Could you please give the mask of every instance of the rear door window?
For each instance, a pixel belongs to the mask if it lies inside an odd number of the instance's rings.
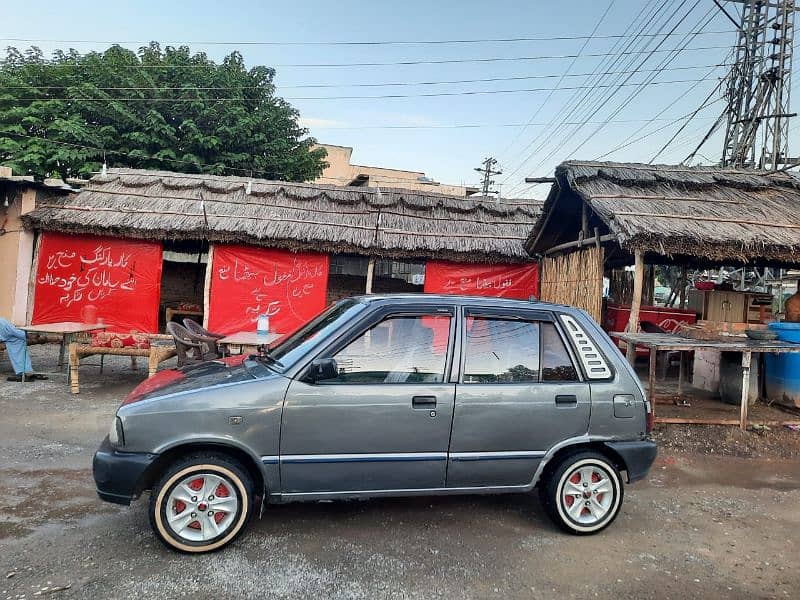
[[[515,383],[538,382],[540,365],[539,354],[539,323],[534,321],[507,320],[498,318],[480,317],[468,317],[466,324],[466,338],[463,383]]]
[[[555,324],[547,321],[514,319],[489,316],[468,316],[465,321],[466,327],[464,349],[463,383],[490,383],[494,384],[550,382],[575,382],[580,380],[577,370],[565,343]]]
[[[579,380],[578,373],[565,344],[556,327],[553,323],[540,323],[541,336],[541,381],[559,381],[574,382]]]

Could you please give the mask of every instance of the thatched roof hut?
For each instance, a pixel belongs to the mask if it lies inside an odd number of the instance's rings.
[[[632,264],[631,255],[639,249],[648,263],[671,262],[690,265],[739,264],[778,266],[800,264],[800,181],[788,173],[739,169],[574,161],[566,161],[556,168],[556,180],[544,205],[542,214],[530,234],[525,246],[532,254],[543,254],[574,241],[581,235],[593,238],[596,229],[606,247],[607,264]],[[581,215],[584,211],[587,228],[583,231]]]
[[[522,245],[539,214],[541,202],[526,200],[499,200],[483,198],[463,198],[406,190],[332,186],[241,178],[113,168],[105,175],[96,175],[75,197],[52,199],[24,217],[29,228],[143,239],[174,240],[204,240],[223,243],[241,243],[261,246],[390,257],[438,258],[460,261],[523,262],[531,259]]]

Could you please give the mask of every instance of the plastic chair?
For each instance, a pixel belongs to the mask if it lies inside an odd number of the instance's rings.
[[[189,332],[195,335],[203,336],[216,339],[222,339],[226,335],[211,332],[206,329],[201,325],[192,319],[188,318],[183,319],[183,324]]]
[[[220,347],[216,342],[216,341],[225,337],[225,335],[208,331],[208,330],[192,319],[186,317],[183,321],[184,325],[192,336],[202,339],[214,339],[213,350],[223,357],[228,356],[230,351],[225,347]]]
[[[173,337],[177,351],[178,359],[178,366],[180,367],[216,359],[222,357],[217,349],[216,339],[193,334],[187,329],[178,323],[174,322],[169,322],[166,326],[168,333]]]

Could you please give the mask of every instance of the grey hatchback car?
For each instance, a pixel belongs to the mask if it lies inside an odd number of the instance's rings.
[[[390,496],[529,492],[538,487],[543,508],[560,527],[573,534],[595,533],[614,521],[623,500],[623,471],[628,483],[644,478],[654,460],[657,446],[648,439],[653,413],[635,373],[605,333],[580,309],[544,303],[492,298],[409,294],[359,296],[339,301],[267,353],[215,361],[159,373],[136,388],[124,401],[94,458],[94,476],[101,499],[125,505],[150,489],[149,514],[154,533],[169,547],[186,552],[206,552],[224,547],[242,532],[249,519],[271,503]]]

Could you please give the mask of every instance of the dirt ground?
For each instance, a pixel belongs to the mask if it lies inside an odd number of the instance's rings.
[[[96,498],[90,472],[91,455],[106,431],[120,399],[145,373],[132,373],[126,360],[112,357],[103,376],[91,367],[84,369],[81,395],[70,396],[65,375],[52,375],[49,381],[20,384],[5,383],[10,366],[0,359],[0,599],[49,597],[58,598],[297,598],[796,598],[800,583],[796,558],[800,549],[800,463],[769,448],[786,445],[795,432],[730,432],[729,451],[708,453],[705,428],[663,427],[656,432],[662,450],[648,479],[626,488],[625,504],[615,524],[593,537],[566,536],[551,525],[533,496],[421,498],[272,506],[233,547],[208,556],[183,556],[164,549],[151,534],[142,500],[127,508],[102,503]],[[55,363],[55,348],[39,346],[33,350],[35,364],[44,370]]]

